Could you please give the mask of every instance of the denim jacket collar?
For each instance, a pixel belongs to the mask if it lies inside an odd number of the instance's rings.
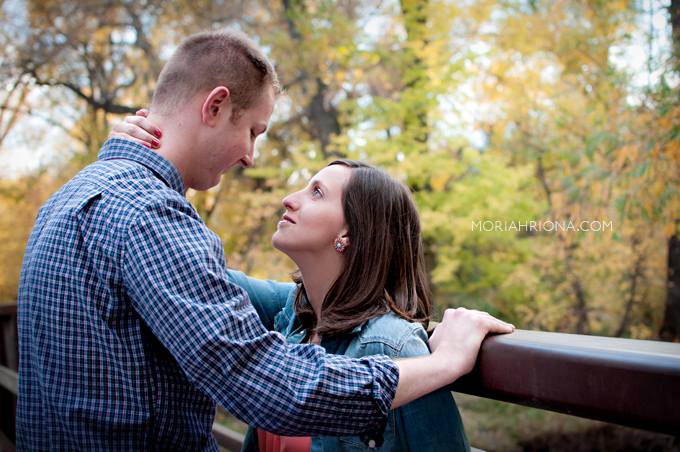
[[[357,326],[347,334],[329,338],[322,338],[320,345],[325,349],[327,353],[334,354],[344,354],[351,340],[361,333],[368,321]],[[285,314],[289,321],[288,326],[282,333],[286,336],[286,340],[290,343],[297,344],[302,343],[307,334],[305,329],[293,310],[285,310]]]

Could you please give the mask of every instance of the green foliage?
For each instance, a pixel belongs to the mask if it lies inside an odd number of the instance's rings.
[[[18,3],[23,23],[0,18],[4,32],[2,135],[36,111],[66,131],[74,145],[54,152],[65,156],[41,175],[2,181],[0,231],[3,250],[0,297],[15,297],[20,259],[36,209],[62,182],[94,159],[111,123],[138,107],[147,106],[164,59],[183,37],[202,29],[236,25],[257,39],[275,64],[288,96],[278,104],[266,137],[258,145],[254,169],[233,171],[212,191],[187,193],[208,226],[222,237],[229,265],[256,276],[286,280],[293,263],[271,247],[270,238],[282,213],[281,200],[338,155],[362,159],[383,168],[411,188],[421,211],[430,277],[439,311],[451,305],[485,309],[524,328],[611,335],[650,338],[657,332],[663,307],[665,242],[678,211],[677,163],[680,156],[678,91],[663,76],[658,87],[651,87],[642,106],[629,105],[625,97],[634,90],[630,75],[610,63],[613,49],[628,46],[640,13],[631,1],[481,1],[464,3],[429,0],[404,0],[392,3],[343,0],[291,0],[283,2],[173,2],[154,0],[133,4],[25,0]],[[473,222],[611,221],[614,229],[596,232],[572,231],[474,230]],[[471,130],[484,137],[484,146],[470,144]],[[628,303],[632,313],[620,329]]]

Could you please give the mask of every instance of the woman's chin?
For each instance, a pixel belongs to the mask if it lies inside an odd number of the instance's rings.
[[[279,230],[273,234],[271,241],[273,247],[278,250],[284,253],[286,253],[285,248],[285,246],[282,239],[279,234]]]

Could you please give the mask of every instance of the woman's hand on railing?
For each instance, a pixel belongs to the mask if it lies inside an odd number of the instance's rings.
[[[159,128],[147,119],[148,111],[143,109],[137,111],[135,116],[128,116],[121,122],[114,125],[108,136],[109,139],[118,138],[132,140],[150,148],[156,149],[160,147],[160,140],[162,133]]]

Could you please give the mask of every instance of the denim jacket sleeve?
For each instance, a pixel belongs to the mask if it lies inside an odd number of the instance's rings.
[[[395,430],[403,450],[418,451],[443,451],[470,452],[470,446],[463,425],[461,417],[452,395],[448,387],[444,387],[411,402],[395,410]],[[427,344],[427,334],[423,328],[417,328],[407,340],[399,353],[398,358],[406,358],[426,355],[430,353]]]
[[[296,288],[295,283],[281,283],[269,280],[262,280],[247,276],[240,271],[228,270],[228,278],[235,284],[241,287],[247,292],[252,303],[259,316],[262,323],[268,331],[274,330],[274,317],[283,310],[290,295]]]

